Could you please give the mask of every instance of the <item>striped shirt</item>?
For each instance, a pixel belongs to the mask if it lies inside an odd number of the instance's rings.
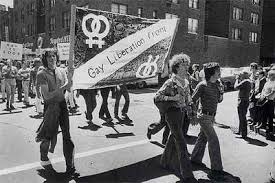
[[[193,95],[192,94],[192,99],[194,103],[199,99],[200,99],[200,108],[203,112],[204,111],[212,113],[215,113],[217,109],[217,104],[221,102],[221,95],[222,95],[218,87],[219,84],[215,83],[208,82],[205,80],[199,83],[195,89]]]

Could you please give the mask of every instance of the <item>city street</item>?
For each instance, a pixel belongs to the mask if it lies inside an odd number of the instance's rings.
[[[83,98],[76,99],[80,107],[81,115],[75,115],[70,117],[71,131],[72,138],[76,146],[75,153],[76,168],[80,175],[79,177],[71,178],[66,177],[61,173],[65,171],[65,163],[63,159],[61,132],[58,138],[58,142],[54,154],[49,153],[54,169],[60,173],[51,174],[47,172],[40,166],[39,159],[39,144],[35,142],[35,132],[41,121],[41,119],[30,118],[29,115],[34,115],[35,107],[27,108],[22,108],[22,103],[15,103],[16,110],[14,114],[2,110],[6,107],[4,103],[0,104],[0,183],[36,183],[43,182],[47,183],[68,182],[75,182],[79,183],[90,182],[111,182],[142,182],[171,183],[180,180],[174,174],[161,168],[159,164],[160,155],[164,147],[160,144],[162,135],[161,131],[149,141],[146,136],[147,127],[150,123],[159,120],[158,112],[152,101],[156,89],[131,90],[129,116],[133,121],[133,123],[128,123],[115,121],[113,126],[108,125],[98,118],[98,112],[101,102],[101,97],[97,96],[98,102],[96,110],[94,113],[94,124],[89,125],[86,121],[84,116],[85,106]],[[238,123],[236,110],[237,98],[236,92],[230,92],[225,94],[223,102],[219,105],[216,120],[217,124],[215,128],[220,140],[224,170],[231,175],[228,182],[235,183],[238,178],[244,183],[263,183],[267,180],[274,154],[275,142],[267,141],[264,137],[253,132],[249,132],[249,139],[246,141],[233,134],[233,131],[237,129]],[[187,140],[189,152],[192,151],[200,126],[190,126],[188,134],[193,136]],[[195,176],[202,183],[212,182],[207,177],[207,173],[210,169],[202,169],[193,167]],[[109,101],[109,111],[113,113],[114,100],[110,96]],[[208,152],[207,150],[203,162],[210,168]],[[122,98],[122,105],[124,101]]]

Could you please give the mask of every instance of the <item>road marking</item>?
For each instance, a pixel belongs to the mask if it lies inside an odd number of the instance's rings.
[[[120,149],[127,148],[139,145],[145,144],[149,142],[148,138],[147,140],[144,140],[132,142],[125,144],[116,145],[103,148],[101,148],[85,152],[75,154],[75,159],[81,158],[94,155],[96,154],[103,153]],[[35,163],[30,163],[17,166],[0,170],[0,176],[18,172],[32,169],[37,167],[41,167],[40,162],[33,162]],[[51,159],[52,164],[58,163],[66,160],[62,157],[58,157],[60,158],[55,158]]]

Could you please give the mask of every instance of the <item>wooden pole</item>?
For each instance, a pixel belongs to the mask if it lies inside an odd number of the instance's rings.
[[[74,68],[74,59],[73,61],[74,53],[75,36],[75,30],[76,14],[76,5],[72,5],[71,8],[71,14],[70,31],[70,45],[69,52],[68,69],[68,80],[71,81],[73,76]]]

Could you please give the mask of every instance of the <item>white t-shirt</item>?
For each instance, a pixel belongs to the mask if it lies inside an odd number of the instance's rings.
[[[275,98],[275,81],[267,81],[264,86],[263,91],[262,89],[261,96],[264,97],[269,96],[267,97],[268,99],[269,100],[274,100]]]

